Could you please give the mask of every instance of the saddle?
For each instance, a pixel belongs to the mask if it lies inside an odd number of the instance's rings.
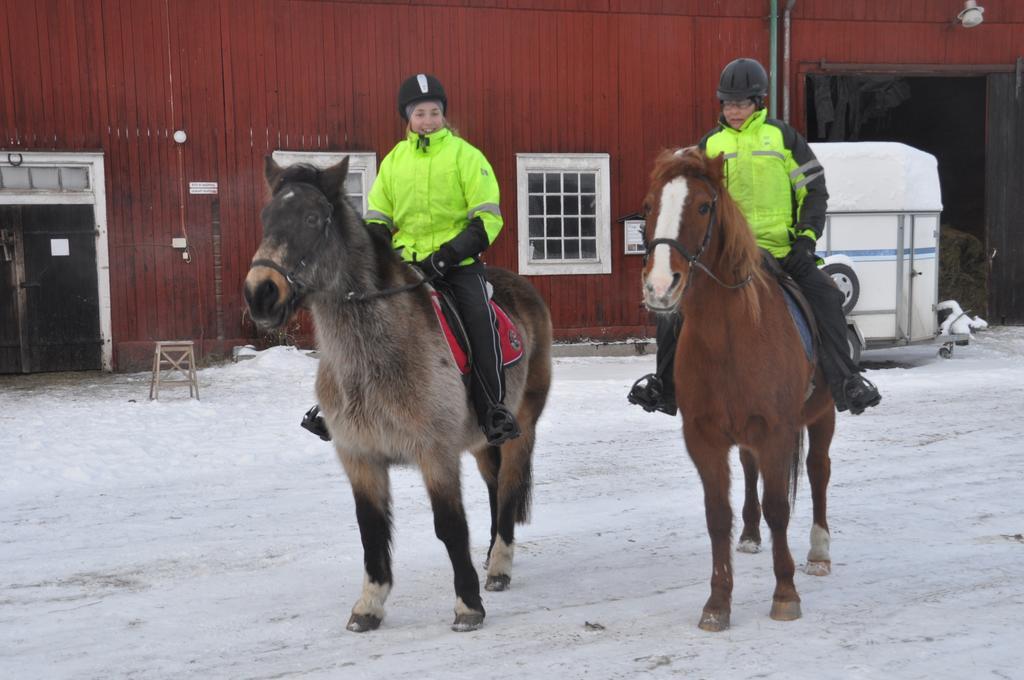
[[[778,260],[767,251],[762,250],[762,263],[765,270],[773,275],[783,292],[787,307],[800,335],[805,354],[809,362],[816,363],[817,359],[817,352],[820,345],[820,337],[813,312],[808,302],[797,283],[783,270]]]
[[[447,291],[428,284],[432,305],[441,330],[452,354],[452,358],[462,375],[468,379],[472,366],[468,338],[465,328],[451,294]],[[524,346],[518,330],[502,308],[491,299],[490,304],[497,320],[498,334],[503,366],[507,368],[519,362],[524,354]]]

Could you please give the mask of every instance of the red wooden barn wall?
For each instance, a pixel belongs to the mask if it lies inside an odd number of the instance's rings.
[[[516,152],[605,152],[611,155],[611,219],[636,210],[642,201],[651,159],[663,147],[694,143],[717,119],[714,88],[721,65],[741,54],[769,60],[768,2],[743,0],[461,0],[354,2],[333,0],[0,0],[0,148],[18,150],[101,150],[105,153],[115,367],[123,369],[144,365],[155,339],[192,338],[207,352],[218,352],[246,338],[240,285],[260,233],[258,211],[263,200],[262,157],[275,149],[376,151],[379,161],[402,133],[393,95],[401,78],[423,69],[439,75],[450,94],[450,114],[460,133],[488,154],[501,184],[507,232],[489,254],[489,263],[516,268],[515,157]],[[823,58],[838,61],[1009,61],[1024,42],[1024,3],[997,3],[987,7],[983,27],[957,33],[947,25],[961,4],[954,0],[854,3],[843,0],[798,0],[793,14],[794,121],[803,121],[799,61]],[[611,275],[531,277],[550,306],[559,338],[650,335],[652,322],[639,306],[639,257],[622,255],[622,229],[613,225]],[[218,181],[218,196],[187,194],[189,181]],[[193,260],[185,263],[169,241],[186,234]],[[178,146],[169,136],[177,129],[187,130],[188,142]]]

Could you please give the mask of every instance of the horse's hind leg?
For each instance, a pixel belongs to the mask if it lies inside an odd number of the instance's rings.
[[[452,629],[459,632],[479,629],[486,614],[481,600],[478,576],[471,559],[468,526],[462,501],[458,460],[456,455],[450,465],[423,467],[423,474],[433,511],[435,534],[444,543],[453,567],[456,597],[455,616]]]
[[[351,616],[346,627],[352,632],[364,632],[378,628],[384,616],[384,605],[392,587],[391,554],[391,523],[389,478],[387,465],[370,460],[341,455],[342,462],[352,487],[357,517],[364,553],[364,578],[361,596],[353,607]]]
[[[771,530],[773,561],[776,583],[770,615],[774,620],[794,620],[801,616],[800,600],[794,581],[795,566],[788,544],[787,532],[790,515],[790,491],[795,468],[792,457],[797,454],[796,448],[799,437],[796,432],[782,432],[774,435],[764,442],[759,451],[761,473],[763,477],[763,497],[762,506],[766,522]]]
[[[527,385],[516,415],[522,431],[521,436],[505,443],[500,448],[488,447],[475,452],[479,468],[488,488],[491,505],[491,543],[488,550],[486,587],[487,591],[504,591],[510,586],[515,536],[515,524],[529,521],[532,485],[532,457],[535,444],[536,425],[545,405],[550,383],[550,359],[546,351],[540,351],[531,358]]]
[[[830,534],[827,519],[827,489],[830,478],[830,461],[829,450],[834,432],[835,420],[835,411],[830,406],[823,416],[808,426],[809,440],[809,449],[806,464],[811,490],[813,509],[813,523],[810,534],[810,545],[805,572],[811,575],[825,576],[831,572],[830,543]]]
[[[744,506],[742,511],[743,527],[737,548],[738,552],[753,553],[760,553],[761,545],[760,525],[761,515],[761,510],[758,492],[758,482],[759,476],[756,459],[749,449],[740,448],[739,455],[744,474],[745,486]]]

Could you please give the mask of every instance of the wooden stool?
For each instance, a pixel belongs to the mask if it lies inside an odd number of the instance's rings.
[[[150,392],[150,400],[158,398],[161,384],[189,384],[190,396],[199,399],[199,386],[195,368],[194,345],[193,341],[157,341],[155,347]],[[184,379],[176,378],[172,379],[175,374],[180,374]],[[167,377],[163,376],[167,371]]]

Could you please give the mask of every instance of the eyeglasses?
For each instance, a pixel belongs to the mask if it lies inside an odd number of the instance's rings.
[[[738,101],[726,101],[722,102],[722,110],[743,110],[755,107],[755,103],[749,99],[745,99]]]

